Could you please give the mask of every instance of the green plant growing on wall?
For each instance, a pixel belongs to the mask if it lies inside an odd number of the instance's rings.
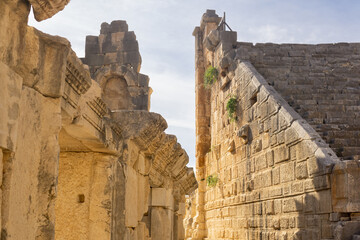
[[[204,84],[205,88],[207,88],[211,87],[212,84],[215,83],[218,77],[218,71],[215,67],[209,66],[206,70],[204,76]]]
[[[237,105],[237,99],[235,97],[231,97],[228,101],[226,105],[226,109],[228,113],[228,117],[229,115],[230,120],[234,121],[236,118],[235,114]]]
[[[214,187],[218,184],[217,183],[219,180],[217,176],[218,175],[209,175],[206,179],[207,185],[210,187]]]

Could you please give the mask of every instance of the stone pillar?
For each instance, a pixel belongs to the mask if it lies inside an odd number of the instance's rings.
[[[194,231],[192,235],[193,239],[202,239],[206,237],[205,218],[204,210],[205,190],[206,184],[204,180],[205,178],[205,157],[211,145],[210,122],[210,101],[211,91],[204,87],[204,73],[207,66],[212,64],[212,60],[207,58],[208,51],[203,47],[204,39],[212,30],[216,29],[221,19],[216,14],[214,10],[207,10],[207,11],[202,18],[200,27],[196,27],[193,33],[195,40],[195,67],[196,73],[195,77],[196,113],[196,160],[197,178],[199,186],[197,193],[197,204],[196,209],[197,213],[194,219],[193,226]]]
[[[174,201],[171,192],[171,190],[163,188],[152,188],[152,196],[151,219],[151,239],[164,240],[173,240],[174,218],[173,203]]]
[[[176,224],[178,225],[174,226],[177,228],[177,238],[174,239],[179,240],[184,240],[185,238],[185,230],[183,224],[185,213],[185,203],[181,202],[179,204],[178,211],[176,213],[176,220],[177,218]]]

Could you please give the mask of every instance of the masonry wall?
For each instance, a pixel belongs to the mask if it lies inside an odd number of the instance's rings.
[[[55,239],[110,239],[111,206],[112,200],[112,188],[113,166],[117,159],[112,156],[103,154],[68,152],[60,153],[59,166],[58,189],[55,208],[56,225],[55,226]]]
[[[331,198],[329,168],[325,165],[336,161],[335,155],[329,148],[323,147],[325,145],[317,134],[281,99],[255,70],[245,63],[240,63],[235,71],[235,75],[224,92],[218,85],[212,88],[212,111],[211,128],[212,132],[211,151],[207,154],[206,169],[206,177],[211,175],[219,177],[219,181],[215,187],[207,187],[205,199],[206,219],[209,239],[254,239],[289,238],[316,239],[332,237],[329,229],[332,225],[329,219],[331,211]],[[237,121],[231,121],[225,109],[227,102],[232,95],[238,100]],[[243,137],[238,136],[238,131],[244,131]],[[311,140],[312,136],[318,139]]]
[[[311,45],[301,44],[263,44],[237,43],[236,52],[239,59],[250,61],[257,70],[284,98],[320,135],[336,153],[338,157],[345,159],[359,159],[360,151],[359,135],[360,131],[359,116],[360,92],[359,88],[360,78],[360,43],[344,43]]]
[[[225,31],[225,24],[218,19],[219,26],[212,28],[217,16],[213,10],[208,10],[203,16],[199,27],[195,28],[194,34],[196,41],[196,59],[203,57],[204,61],[196,61],[196,87],[205,89],[204,84],[200,80],[204,75],[203,69],[213,65],[219,74],[215,83],[206,89],[211,101],[207,102],[206,94],[197,96],[196,102],[210,105],[209,121],[198,122],[196,134],[200,135],[203,129],[210,128],[211,136],[207,143],[209,147],[205,157],[205,163],[202,168],[197,167],[199,188],[190,201],[187,217],[186,231],[188,239],[350,239],[359,233],[360,226],[359,215],[360,209],[357,183],[360,169],[358,160],[344,160],[338,157],[349,159],[357,159],[356,147],[347,143],[357,139],[353,139],[357,124],[350,120],[342,134],[350,139],[340,145],[349,156],[337,155],[328,143],[320,136],[333,136],[336,141],[335,133],[340,131],[349,118],[337,112],[340,105],[345,112],[349,92],[358,91],[356,75],[358,70],[349,71],[351,61],[357,62],[357,44],[321,45],[317,46],[291,45],[258,44],[238,43],[236,31]],[[236,107],[233,119],[228,116],[227,104],[230,99],[235,99]],[[343,46],[353,54],[348,58],[340,53]],[[349,114],[355,119],[358,113],[355,107],[349,107]],[[322,60],[312,60],[310,54],[314,54],[324,55]],[[344,73],[342,83],[336,81],[337,72]],[[327,94],[333,95],[328,108],[326,104]],[[209,179],[215,181],[214,187],[207,183]],[[321,117],[308,116],[316,111]],[[203,161],[197,154],[197,161]],[[331,69],[331,73],[327,74],[327,69]],[[210,25],[213,30],[207,31]],[[196,215],[192,213],[195,207]]]
[[[139,73],[141,61],[134,32],[129,33],[125,21],[116,21],[111,24],[103,23],[100,38],[106,38],[101,54],[107,54],[107,62],[99,55],[88,57],[99,61],[89,67],[82,62],[71,49],[70,44],[66,39],[44,33],[26,25],[31,6],[37,20],[45,20],[64,8],[68,1],[36,0],[17,0],[13,1],[0,1],[0,188],[1,239],[13,240],[84,239],[159,239],[183,239],[181,220],[184,214],[181,207],[185,201],[184,195],[194,190],[197,186],[193,170],[186,167],[188,156],[175,137],[164,133],[168,123],[158,114],[149,112],[151,90],[148,76]],[[151,213],[157,210],[167,213],[153,219]],[[166,194],[151,194],[157,190]],[[155,226],[167,226],[163,230]],[[116,58],[117,53],[124,58]],[[152,195],[158,198],[156,203]]]

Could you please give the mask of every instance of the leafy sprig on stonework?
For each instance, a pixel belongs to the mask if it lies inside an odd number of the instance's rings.
[[[205,88],[209,88],[211,87],[213,83],[215,83],[218,77],[218,71],[215,67],[209,66],[206,70],[204,76],[204,84]]]
[[[210,175],[206,178],[207,186],[211,187],[215,187],[217,184],[217,183],[219,180],[217,176],[218,175],[213,174],[215,175]]]
[[[226,105],[226,109],[228,113],[229,119],[230,117],[230,120],[234,121],[236,118],[236,114],[235,116],[237,104],[237,99],[234,97],[230,97],[230,98],[227,103]]]

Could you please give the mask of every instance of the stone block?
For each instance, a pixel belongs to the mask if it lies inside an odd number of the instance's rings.
[[[91,54],[100,54],[99,40],[97,36],[86,36],[85,54],[85,56],[87,56]]]
[[[294,197],[288,198],[283,200],[282,205],[282,209],[284,213],[291,212],[301,212],[303,209],[303,197],[301,196],[297,196],[299,197]]]
[[[276,136],[277,138],[277,144],[283,144],[285,142],[284,131],[279,132]]]
[[[271,133],[274,133],[278,131],[278,116],[277,114],[273,116],[269,119],[272,119],[270,120],[271,124],[270,122],[271,129]]]
[[[291,162],[283,164],[280,167],[280,179],[281,183],[287,182],[291,181],[295,179],[295,164],[294,162]]]
[[[268,133],[266,132],[262,134],[262,143],[263,149],[265,149],[269,147],[270,145],[270,137]],[[260,125],[263,126],[263,124]],[[259,133],[261,133],[260,131]]]
[[[308,177],[307,167],[307,163],[305,162],[300,162],[302,163],[297,163],[295,169],[295,175],[296,179],[303,179]]]
[[[20,114],[20,109],[19,105],[21,94],[21,90],[23,79],[6,65],[0,61],[0,113],[0,148],[12,150],[15,150],[16,145],[17,133],[17,122],[19,118]]]
[[[90,54],[84,59],[84,63],[90,66],[99,66],[103,65],[105,56],[104,54]]]
[[[255,170],[258,171],[263,169],[267,167],[267,162],[264,154],[262,154],[254,158],[255,160]]]
[[[126,22],[127,21],[119,20],[115,20],[117,21],[112,21],[111,24],[109,24],[105,22],[101,24],[101,28],[100,33],[102,34],[106,34],[120,32],[127,32],[128,30],[128,26]]]
[[[274,149],[274,160],[275,164],[278,163],[282,162],[289,159],[290,157],[289,148],[284,145],[283,145]]]
[[[180,215],[183,215],[184,216],[186,212],[186,208],[185,203],[180,202],[179,205],[179,210],[176,212]]]
[[[319,149],[315,152],[315,156],[308,159],[307,158],[308,172],[310,176],[312,176],[321,175],[330,173],[335,162],[331,157],[327,157],[323,152],[323,149],[317,148]]]
[[[268,166],[273,166],[274,164],[274,152],[272,150],[268,150],[270,151],[267,151],[265,155],[266,157],[266,161]]]
[[[262,149],[262,140],[258,139],[257,140],[253,142],[252,147],[252,153],[254,154],[260,152]]]
[[[130,32],[126,32],[124,38],[125,41],[134,41],[136,40],[136,36],[134,32],[135,31],[128,31]]]
[[[120,42],[121,43],[122,42],[125,36],[125,32],[113,32],[115,33],[111,33],[111,43],[114,45],[118,46]],[[122,48],[121,50],[123,50]]]
[[[222,51],[227,51],[233,49],[233,45],[236,44],[237,38],[237,32],[231,31],[221,31],[220,34],[220,43],[222,46]]]
[[[291,127],[290,127],[285,130],[285,143],[288,145],[299,140],[299,136],[295,128]]]
[[[138,198],[137,200],[138,204],[137,208],[138,216],[138,221],[142,221],[141,220],[144,214],[148,212],[149,197],[150,193],[150,188],[149,177],[145,177],[139,174],[138,175],[138,187],[137,185],[138,193]]]
[[[131,227],[135,228],[137,226],[138,222],[138,182],[137,175],[136,171],[132,168],[131,167],[127,167],[126,171],[125,198],[125,207],[126,211],[125,218],[125,226],[127,227]]]
[[[139,154],[139,155],[134,167],[141,175],[145,175],[148,174],[149,168],[150,163],[149,162],[150,160],[146,158],[143,154]]]
[[[151,237],[152,239],[165,240],[172,239],[173,214],[169,212],[170,210],[165,209],[161,207],[152,207],[151,212],[151,222],[157,224],[151,224]]]
[[[288,229],[289,227],[289,219],[287,218],[281,218],[280,221],[280,228],[283,229]]]
[[[271,215],[275,213],[274,204],[274,200],[268,200],[270,201],[266,201],[265,204],[265,211],[267,215]]]
[[[165,207],[166,207],[167,201],[167,190],[164,188],[151,188],[152,196],[152,206]]]
[[[360,209],[360,183],[360,162],[357,160],[353,160],[351,161],[345,161],[338,163],[334,166],[333,172],[331,176],[331,181],[332,199],[334,211],[339,212],[358,212]]]
[[[174,198],[172,194],[172,190],[171,189],[167,189],[166,192],[166,206],[167,208],[172,210],[173,212],[174,210]]]
[[[296,157],[297,161],[302,161],[313,155],[314,151],[313,152],[314,146],[310,146],[314,143],[312,141],[308,140],[304,140],[296,144]]]
[[[24,77],[24,83],[26,86],[33,87],[45,96],[54,97],[58,97],[62,96],[64,89],[66,70],[67,57],[70,50],[70,43],[65,39],[60,37],[47,35],[31,27],[28,27],[26,38],[27,43],[24,52],[24,57],[17,71]]]
[[[141,240],[148,239],[149,235],[149,232],[147,228],[145,223],[143,222],[139,222],[139,223],[136,229],[137,233],[137,239],[133,239],[136,240]]]
[[[33,9],[35,20],[40,21],[50,18],[54,15],[60,11],[64,9],[64,7],[68,4],[70,0],[61,1],[47,0],[32,0],[28,1],[31,3]]]
[[[104,60],[103,64],[107,64],[116,63],[117,61],[117,52],[109,52],[104,55]]]
[[[256,175],[255,174],[254,181],[254,189],[258,190],[259,189],[273,185],[272,184],[272,170],[266,170],[268,171],[264,171]]]
[[[280,167],[274,167],[272,170],[273,184],[276,185],[280,183]]]
[[[278,97],[280,96],[272,94],[274,95],[270,95],[268,99],[268,111],[269,115],[272,115],[278,112],[280,108],[280,106],[278,102]]]
[[[291,184],[291,194],[296,194],[305,192],[304,191],[304,186],[303,182],[295,182]]]
[[[348,221],[342,221],[344,222],[339,222],[337,223],[339,224],[335,225],[334,234],[334,240],[353,240],[355,235],[356,239],[360,233],[360,221],[354,221],[356,222]]]
[[[266,102],[261,103],[259,106],[258,104],[258,109],[260,117],[262,120],[266,119],[268,116],[268,103]]]

